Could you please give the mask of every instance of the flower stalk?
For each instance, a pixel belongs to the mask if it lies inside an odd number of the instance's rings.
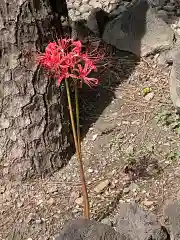
[[[76,101],[75,99],[76,105],[76,116],[77,128],[75,127],[75,123],[73,113],[71,99],[68,81],[68,79],[65,79],[65,82],[67,94],[68,103],[70,116],[72,128],[74,141],[76,152],[78,162],[79,160],[80,174],[80,178],[82,185],[82,191],[84,207],[84,217],[85,219],[89,219],[90,218],[89,203],[87,188],[85,178],[84,169],[82,159],[81,147],[80,142],[80,135],[79,116],[79,108],[78,99],[78,95],[77,82],[75,85],[75,95]]]

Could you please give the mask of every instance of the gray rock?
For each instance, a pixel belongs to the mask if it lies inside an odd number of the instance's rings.
[[[111,21],[107,23],[103,35],[103,40],[109,44],[114,46],[120,50],[131,52],[138,56],[145,56],[154,52],[157,51],[168,49],[172,46],[173,42],[174,34],[173,30],[161,19],[157,17],[155,10],[151,8],[146,0],[138,0],[137,3],[122,14]]]
[[[117,219],[117,223],[116,230],[121,234],[123,234],[128,233],[130,237],[134,240],[150,240],[148,239],[157,240],[167,240],[168,238],[167,233],[156,220],[155,216],[151,214],[149,214],[139,207],[138,206],[137,204],[133,203],[127,204],[129,203],[122,203],[120,209],[120,213]]]
[[[64,229],[60,234],[60,235],[55,238],[55,240],[130,240],[129,236],[127,235],[122,235],[118,233],[111,227],[107,225],[90,220],[86,220],[80,219],[78,220],[70,221]]]
[[[170,232],[171,239],[175,240],[179,240],[180,238],[180,200],[179,200],[175,202],[170,204],[165,207],[164,214],[168,221],[168,225]]]
[[[173,61],[173,65],[171,71],[169,83],[170,85],[170,93],[173,104],[179,113],[180,111],[180,52],[178,52],[174,57]]]
[[[104,30],[105,24],[108,22],[109,18],[108,13],[104,11],[100,8],[94,8],[91,12],[87,20],[87,27],[97,36],[101,36]]]
[[[113,17],[117,17],[115,16],[122,14],[125,10],[126,12],[127,8],[125,6],[121,5],[120,6],[111,12],[110,16]]]

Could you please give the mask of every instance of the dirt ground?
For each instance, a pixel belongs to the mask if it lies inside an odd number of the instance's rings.
[[[94,93],[96,97],[94,101],[98,100],[101,106],[101,94],[109,99],[106,105],[102,101],[103,108],[97,113],[96,108],[93,102],[87,102],[87,98],[83,98],[87,113],[87,119],[83,119],[84,122],[88,121],[92,123],[83,139],[82,145],[84,162],[89,193],[92,218],[100,221],[107,217],[114,222],[119,210],[119,202],[137,201],[145,208],[158,214],[159,219],[163,222],[163,208],[167,202],[180,197],[179,187],[180,183],[180,169],[179,162],[180,152],[179,139],[180,121],[174,110],[170,99],[168,83],[170,67],[166,66],[159,67],[156,63],[156,55],[152,58],[142,59],[138,65],[127,59],[122,60],[126,70],[119,75],[120,64],[115,67],[112,71],[111,80],[106,81],[101,86],[102,91]],[[51,176],[22,183],[16,182],[5,182],[1,178],[0,197],[0,240],[10,239],[41,240],[53,239],[68,219],[82,216],[82,208],[81,189],[78,174],[78,165],[75,155],[65,167]],[[118,75],[119,81],[113,86],[110,81]]]

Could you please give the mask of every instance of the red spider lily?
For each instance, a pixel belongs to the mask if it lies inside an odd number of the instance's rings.
[[[61,39],[56,42],[50,42],[46,48],[45,53],[38,56],[38,62],[41,66],[51,74],[51,76],[57,78],[57,84],[60,85],[62,81],[66,78],[73,78],[82,82],[86,83],[86,84],[91,87],[99,85],[99,80],[96,78],[91,78],[87,76],[93,71],[96,71],[96,63],[101,60],[103,56],[98,55],[93,57],[89,54],[82,51],[82,43],[79,41],[74,41],[71,39]]]

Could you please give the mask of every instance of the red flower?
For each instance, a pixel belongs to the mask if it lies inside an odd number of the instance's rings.
[[[74,41],[70,39],[60,39],[56,42],[50,42],[46,48],[45,53],[38,56],[38,63],[46,70],[52,75],[50,76],[57,78],[58,85],[60,85],[62,81],[66,78],[73,78],[85,83],[91,87],[96,86],[100,83],[97,78],[91,78],[87,76],[93,71],[96,71],[96,64],[103,56],[99,57],[99,55],[91,57],[90,54],[82,52],[82,45],[81,41]]]

